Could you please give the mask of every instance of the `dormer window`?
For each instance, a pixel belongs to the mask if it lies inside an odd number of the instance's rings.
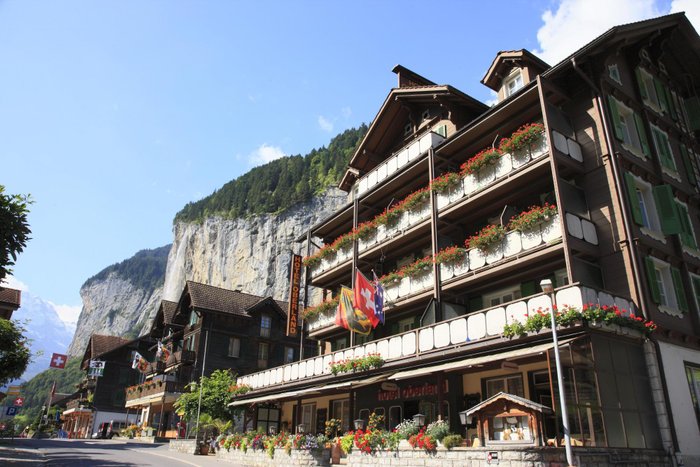
[[[404,128],[404,136],[407,136],[411,134],[413,130],[412,124],[411,123],[407,123]]]
[[[422,114],[422,120],[428,120],[430,117],[430,111],[428,110],[424,110]]]
[[[507,77],[504,81],[505,96],[509,97],[512,95],[524,86],[523,76],[519,70]]]

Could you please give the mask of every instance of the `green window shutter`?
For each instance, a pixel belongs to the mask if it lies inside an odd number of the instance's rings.
[[[698,182],[695,176],[695,172],[693,167],[691,161],[687,148],[684,144],[680,144],[681,154],[688,179],[691,184],[695,185]]]
[[[700,129],[700,97],[696,96],[692,96],[684,100],[684,104],[688,120],[689,129],[692,131],[696,131]]]
[[[669,105],[667,100],[666,89],[665,85],[661,81],[654,77],[653,79],[656,92],[659,103],[663,111],[669,112]]]
[[[700,298],[700,278],[698,277],[691,276],[692,283],[694,296],[696,297],[696,304],[697,304]]]
[[[649,97],[642,77],[642,73],[641,70],[638,66],[635,70],[635,74],[637,79],[637,82],[641,96],[644,101],[648,101]]]
[[[679,269],[675,268],[671,268],[673,283],[678,304],[680,310],[684,312],[688,312],[688,305],[682,280],[681,274]]]
[[[680,237],[683,244],[684,245],[690,248],[697,248],[697,246],[689,215],[687,208],[683,205],[676,203],[676,206],[681,224],[681,228]]]
[[[674,96],[671,91],[669,87],[665,86],[664,87],[666,95],[666,99],[668,103],[670,115],[674,121],[678,120],[678,113],[676,107]]]
[[[613,126],[614,133],[616,138],[620,141],[624,141],[624,131],[622,128],[622,123],[620,117],[616,99],[609,95],[608,98],[608,104],[610,113],[612,118]]]
[[[624,174],[628,197],[629,204],[631,209],[633,218],[635,223],[639,225],[644,225],[642,213],[640,208],[636,190],[636,184],[633,176],[630,173],[626,172]]]
[[[635,124],[639,138],[641,146],[642,151],[646,156],[650,156],[650,149],[646,132],[643,121],[639,115],[634,111],[634,116]]]
[[[673,170],[676,168],[673,162],[672,156],[669,150],[669,143],[667,135],[661,131],[654,127],[652,129],[653,136],[656,143],[658,153],[661,164],[666,168]]]
[[[663,234],[677,234],[681,232],[681,222],[680,222],[676,203],[673,195],[673,191],[670,185],[660,185],[653,188],[654,197],[662,228]]]
[[[645,263],[648,283],[651,294],[652,300],[657,304],[661,303],[660,295],[655,266],[655,264],[651,258],[645,257]]]

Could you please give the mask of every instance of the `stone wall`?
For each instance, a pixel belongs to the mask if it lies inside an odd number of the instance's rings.
[[[169,450],[177,451],[182,453],[195,454],[196,449],[197,445],[196,441],[193,439],[184,439],[182,440],[171,440],[169,444]]]
[[[308,466],[321,467],[319,466],[328,467],[330,464],[330,449],[325,449],[318,451],[293,450],[288,455],[283,448],[277,448],[274,453],[274,457],[271,459],[265,450],[255,450],[249,449],[244,453],[243,451],[234,449],[229,450],[223,449],[218,450],[216,454],[217,458],[241,467],[304,467]]]
[[[363,454],[356,450],[348,454],[346,466],[357,467],[373,465],[411,467],[456,467],[497,465],[501,467],[540,467],[544,466],[559,467],[567,467],[564,448],[548,448],[510,447],[506,449],[498,447],[470,448],[455,448],[450,451],[440,446],[433,454],[418,449],[402,448],[396,451],[381,451],[371,455]],[[574,464],[580,467],[601,467],[619,464],[628,467],[666,467],[671,465],[670,460],[663,451],[604,448],[576,448],[573,453],[574,457]],[[493,459],[490,464],[487,460],[490,453]]]

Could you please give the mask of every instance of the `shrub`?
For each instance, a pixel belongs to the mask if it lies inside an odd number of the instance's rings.
[[[418,434],[419,430],[419,427],[415,421],[411,419],[408,419],[398,424],[395,428],[396,433],[398,433],[401,439],[408,439],[412,436]]]
[[[452,449],[453,447],[457,447],[461,445],[463,441],[463,437],[458,434],[451,434],[446,436],[442,440],[443,445],[447,449]]]
[[[437,420],[426,427],[425,434],[438,441],[442,441],[443,438],[449,434],[449,425],[446,421],[442,420]]]

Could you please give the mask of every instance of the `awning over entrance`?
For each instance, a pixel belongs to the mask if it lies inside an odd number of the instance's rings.
[[[410,370],[399,372],[390,377],[391,380],[398,380],[412,378],[443,371],[454,371],[496,361],[530,356],[542,353],[552,348],[554,343],[550,342],[549,343],[541,344],[526,348],[511,350],[503,352],[478,356],[452,362],[436,365]],[[575,339],[569,339],[558,342],[560,347],[569,343]]]
[[[389,378],[389,374],[383,374],[360,380],[355,380],[309,388],[281,393],[270,394],[251,399],[234,401],[228,404],[230,406],[237,406],[274,400],[289,399],[304,395],[311,395],[315,393],[319,393],[330,390],[347,388],[348,390],[365,386],[381,381],[385,380]]]

